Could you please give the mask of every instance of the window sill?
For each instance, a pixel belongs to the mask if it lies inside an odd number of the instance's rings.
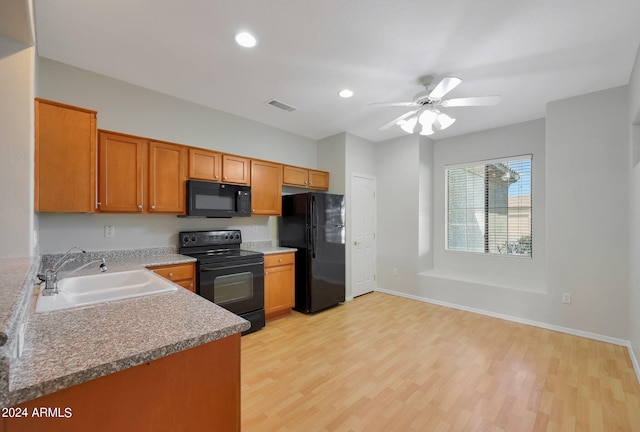
[[[526,292],[545,294],[547,293],[547,286],[546,281],[527,281],[521,280],[514,282],[491,278],[448,272],[435,269],[431,269],[418,273],[419,277],[441,279],[469,284],[477,285],[480,287],[508,289]]]

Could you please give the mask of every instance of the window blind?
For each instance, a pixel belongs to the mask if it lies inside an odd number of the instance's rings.
[[[522,156],[455,166],[446,168],[447,200],[446,236],[447,250],[511,255],[532,256],[532,212],[531,189],[532,159],[531,155]]]

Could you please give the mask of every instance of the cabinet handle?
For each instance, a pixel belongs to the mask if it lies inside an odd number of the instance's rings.
[[[265,275],[268,275],[270,273],[267,271],[266,270]]]
[[[151,209],[155,209],[156,207],[157,206],[153,205],[152,204]]]
[[[174,275],[171,271],[169,274],[169,277],[173,277]]]
[[[281,258],[280,257],[279,262],[283,262],[283,259]]]
[[[138,204],[138,209],[142,210],[143,206],[140,204],[139,206]]]
[[[227,180],[227,176],[225,176],[224,175],[223,180]]]

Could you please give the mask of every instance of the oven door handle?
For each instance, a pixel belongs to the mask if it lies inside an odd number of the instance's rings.
[[[257,263],[248,263],[236,265],[218,267],[212,268],[214,267],[208,267],[202,266],[200,267],[200,271],[204,272],[215,271],[219,271],[228,269],[239,268],[244,268],[262,264],[259,262],[255,262]]]

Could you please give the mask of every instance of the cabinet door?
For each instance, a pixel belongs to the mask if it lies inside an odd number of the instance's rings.
[[[293,253],[265,255],[265,280],[264,284],[265,292],[265,316],[269,318],[290,312],[295,303],[294,291],[295,289],[295,276],[294,263],[295,255]]]
[[[329,174],[328,172],[313,170],[309,170],[309,187],[314,189],[327,190],[329,189]]]
[[[188,152],[189,156],[189,170],[188,177],[191,179],[197,179],[221,182],[222,154],[216,152],[193,148],[189,148]]]
[[[36,416],[1,418],[0,429],[5,432],[62,431],[66,432],[159,431],[240,431],[241,359],[241,335],[237,333],[221,339],[181,351],[113,373],[75,385],[23,403],[17,406],[29,413],[47,406],[48,412],[59,409],[63,417],[66,406],[72,410],[68,418],[53,416]]]
[[[250,159],[225,154],[222,158],[222,180],[226,183],[233,183],[246,185],[250,185]]]
[[[162,266],[150,267],[149,269],[153,271],[157,274],[191,291],[195,293],[195,263],[188,263],[186,264],[179,264]]]
[[[145,207],[143,187],[144,187],[144,168],[146,164],[146,156],[145,149],[146,143],[144,139],[111,132],[99,131],[99,211],[104,212],[142,212]]]
[[[186,147],[181,145],[168,143],[154,142],[149,142],[149,197],[147,201],[148,207],[148,211],[152,213],[168,213],[185,214],[185,197],[186,165]]]
[[[308,174],[309,170],[305,168],[296,167],[292,166],[283,166],[283,184],[287,185],[304,187],[308,187]]]
[[[252,214],[257,215],[281,215],[282,197],[282,169],[281,165],[269,162],[251,160],[252,196],[251,195],[252,206]]]
[[[93,212],[96,207],[95,187],[96,169],[96,112],[53,102],[35,99],[35,200],[34,207],[36,211],[47,212]]]

